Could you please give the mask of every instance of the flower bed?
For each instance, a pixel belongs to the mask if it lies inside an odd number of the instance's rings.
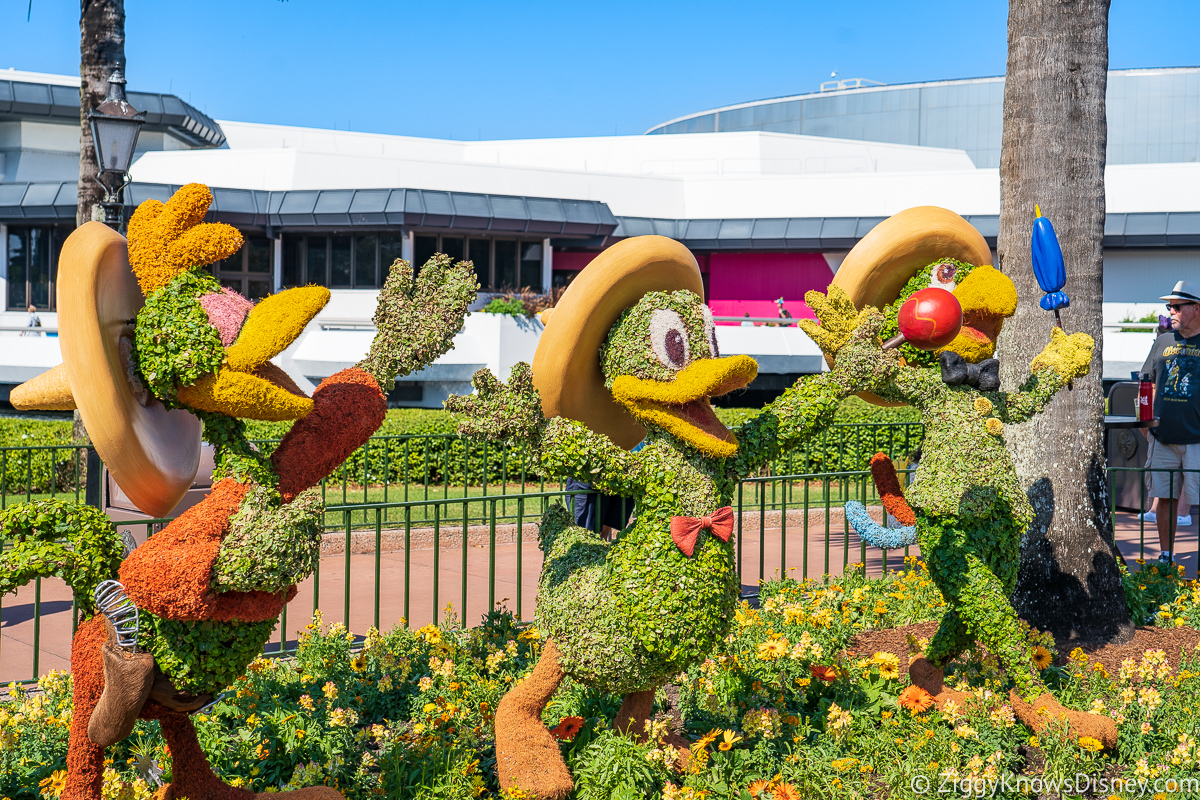
[[[1030,631],[1046,665],[1042,677],[1065,705],[1111,715],[1120,724],[1120,751],[1104,754],[1098,742],[1070,740],[1061,730],[1035,737],[1014,719],[1004,678],[990,653],[976,653],[953,664],[948,682],[971,693],[962,706],[935,711],[922,691],[907,683],[907,656],[923,646],[919,638],[881,630],[933,621],[942,613],[941,598],[920,562],[910,561],[906,570],[872,580],[853,570],[841,578],[803,583],[787,580],[763,585],[760,609],[740,606],[734,628],[717,653],[659,693],[659,713],[644,743],[615,734],[610,726],[621,700],[567,682],[543,716],[561,740],[581,800],[613,798],[913,798],[942,793],[1012,797],[1069,794],[1046,789],[1088,776],[1094,797],[1184,796],[1198,769],[1200,656],[1193,647],[1182,653],[1152,649],[1113,664],[1102,651],[1055,656],[1049,636]],[[233,784],[268,791],[326,782],[353,798],[380,796],[446,798],[499,797],[491,736],[492,714],[506,690],[532,668],[543,644],[536,629],[498,610],[472,630],[452,625],[354,636],[338,624],[324,626],[319,615],[301,636],[299,654],[293,659],[259,658],[218,703],[195,717],[201,742],[218,773]],[[13,688],[0,706],[0,798],[56,797],[61,790],[71,712],[69,675],[51,672],[36,693]],[[140,721],[134,735],[109,751],[104,798],[149,799],[159,779],[169,780],[170,763],[156,725]],[[1200,627],[1200,587],[1152,564],[1126,577],[1130,599],[1164,635]],[[661,739],[674,725],[695,743],[682,769]],[[901,647],[871,650],[888,635]]]

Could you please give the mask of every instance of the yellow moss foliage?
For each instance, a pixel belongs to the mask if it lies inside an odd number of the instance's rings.
[[[1012,280],[993,267],[985,265],[978,267],[955,289],[954,293],[965,313],[972,309],[985,310],[991,314],[1007,317],[1014,314],[1017,306],[1017,293]]]
[[[660,427],[710,457],[725,458],[737,453],[737,440],[719,421],[709,406],[707,424],[708,430],[700,427],[687,416],[683,408],[686,404],[700,401],[707,404],[709,397],[720,395],[749,384],[757,375],[757,363],[749,356],[740,355],[719,359],[699,359],[679,372],[673,380],[667,382],[641,379],[628,375],[618,376],[611,389],[612,396],[642,422]]]
[[[148,200],[139,205],[130,219],[128,245],[131,265],[144,295],[148,295],[182,272],[221,260],[236,253],[242,245],[242,236],[234,227],[220,223],[202,223],[203,218],[212,201],[211,191],[203,184],[188,184],[180,189],[164,204],[155,200]]]
[[[974,408],[978,414],[985,416],[991,412],[993,408],[993,404],[988,398],[980,396],[974,399]]]
[[[201,410],[220,413],[235,417],[271,421],[295,420],[305,417],[312,409],[311,399],[294,395],[268,381],[251,374],[235,371],[226,365],[221,368],[216,376],[209,374],[190,386],[179,388],[176,398],[190,407]]]
[[[308,286],[290,289],[268,297],[258,303],[249,314],[237,338],[226,350],[226,367],[243,372],[250,372],[283,350],[295,340],[315,315],[323,308],[330,298],[329,289],[317,286]]]
[[[1003,423],[997,418],[994,417],[986,419],[985,426],[989,434],[996,436],[1001,436],[1004,430]]]
[[[996,342],[991,339],[978,337],[960,333],[951,343],[935,352],[939,354],[948,351],[956,353],[969,363],[978,363],[991,357],[995,353]]]
[[[817,291],[810,291],[805,294],[805,302],[815,313],[820,320],[820,324],[813,320],[798,320],[798,325],[818,346],[825,353],[833,356],[848,342],[852,335],[868,317],[880,313],[872,306],[867,306],[860,310],[856,308],[843,288],[835,284],[830,284],[827,296]]]
[[[1054,371],[1062,380],[1066,381],[1088,374],[1094,346],[1094,340],[1087,333],[1079,332],[1067,335],[1061,328],[1056,327],[1051,330],[1051,340],[1037,357],[1031,362],[1031,371],[1036,372],[1048,369]]]

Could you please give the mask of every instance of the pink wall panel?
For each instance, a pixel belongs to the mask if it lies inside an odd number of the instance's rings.
[[[709,266],[710,296],[709,304],[716,316],[741,316],[748,313],[753,317],[775,317],[777,313],[776,298],[783,297],[785,307],[795,318],[814,318],[812,312],[803,301],[804,294],[811,290],[824,291],[834,276],[824,257],[818,253],[750,253],[712,253]]]

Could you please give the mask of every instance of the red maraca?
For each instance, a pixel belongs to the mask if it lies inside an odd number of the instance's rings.
[[[932,350],[945,346],[955,339],[962,327],[962,311],[959,303],[952,293],[944,289],[931,287],[916,292],[900,307],[897,320],[900,333],[884,344],[885,348],[897,347],[902,343],[906,342],[921,350]]]

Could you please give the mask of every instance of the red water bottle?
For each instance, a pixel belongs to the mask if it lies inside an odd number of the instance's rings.
[[[1153,382],[1144,379],[1140,381],[1138,401],[1137,418],[1140,421],[1147,421],[1153,419]]]

